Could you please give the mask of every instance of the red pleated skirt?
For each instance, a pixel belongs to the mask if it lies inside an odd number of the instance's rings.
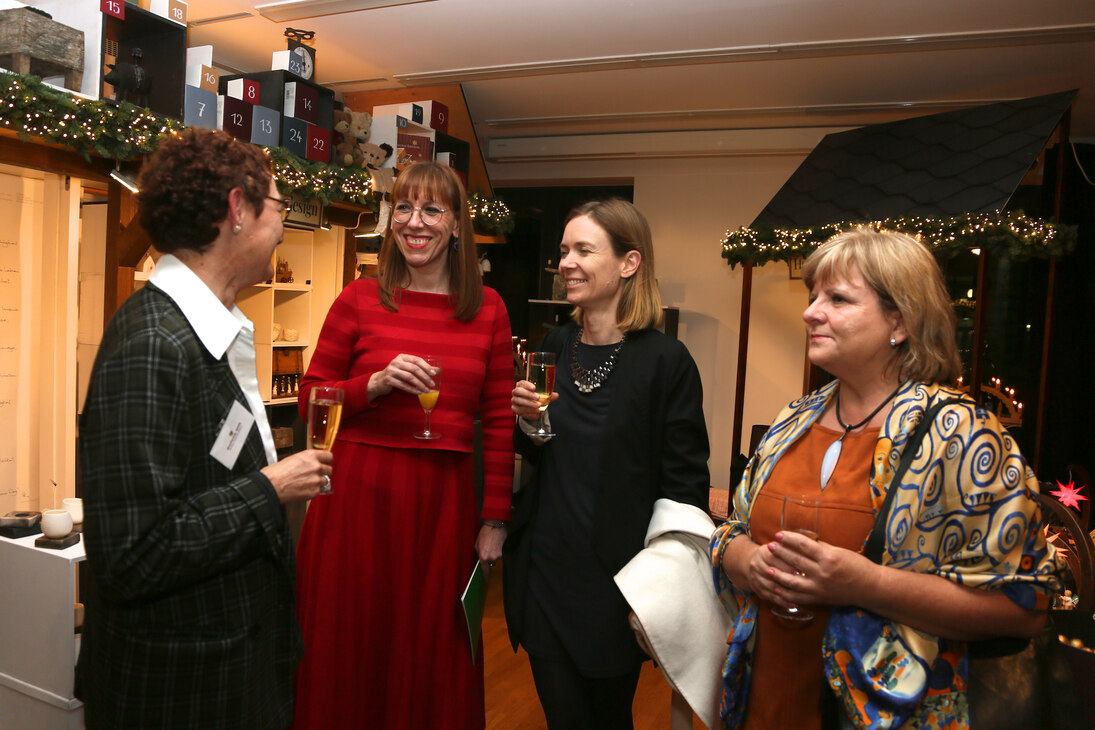
[[[333,494],[311,500],[298,549],[297,606],[305,643],[305,657],[298,669],[294,729],[309,728],[443,728],[479,730],[485,727],[482,648],[478,647],[474,665],[460,598],[474,564],[478,524],[471,454],[437,450],[393,449],[339,441],[334,449]]]

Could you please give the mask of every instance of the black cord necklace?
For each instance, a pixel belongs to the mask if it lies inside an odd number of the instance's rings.
[[[867,417],[855,424],[849,425],[844,422],[840,414],[840,391],[839,387],[836,394],[835,415],[839,425],[844,429],[844,433],[828,447],[824,455],[821,468],[821,487],[824,489],[832,475],[841,454],[843,438],[849,433],[867,424],[894,398],[904,385],[903,382],[881,402]]]
[[[900,385],[883,400],[868,416],[858,423],[853,425],[848,425],[843,422],[840,413],[840,389],[838,388],[836,395],[835,415],[840,426],[844,429],[846,434],[865,425],[881,411],[883,407],[893,399],[900,390],[903,384]]]

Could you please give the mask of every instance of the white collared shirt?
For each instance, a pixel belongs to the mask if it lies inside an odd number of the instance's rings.
[[[254,340],[254,325],[234,303],[230,311],[199,277],[182,261],[170,254],[165,254],[159,260],[148,280],[166,293],[179,307],[202,344],[213,357],[218,360],[227,352],[229,365],[246,397],[249,409],[255,417],[255,425],[261,437],[269,464],[276,463],[277,457],[273,437],[259,391]]]

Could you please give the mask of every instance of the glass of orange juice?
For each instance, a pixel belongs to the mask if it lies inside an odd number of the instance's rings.
[[[418,394],[419,402],[425,413],[425,429],[414,434],[415,438],[423,440],[435,440],[442,436],[431,430],[431,414],[438,401],[441,382],[441,361],[439,357],[427,356],[423,358],[436,373],[432,376],[434,387],[427,391]]]

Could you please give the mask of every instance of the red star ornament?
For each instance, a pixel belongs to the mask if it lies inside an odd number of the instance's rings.
[[[1056,497],[1064,505],[1080,510],[1080,506],[1079,501],[1089,499],[1087,497],[1079,494],[1083,487],[1076,488],[1072,479],[1066,484],[1062,484],[1059,480],[1057,484],[1061,489],[1049,492]]]

